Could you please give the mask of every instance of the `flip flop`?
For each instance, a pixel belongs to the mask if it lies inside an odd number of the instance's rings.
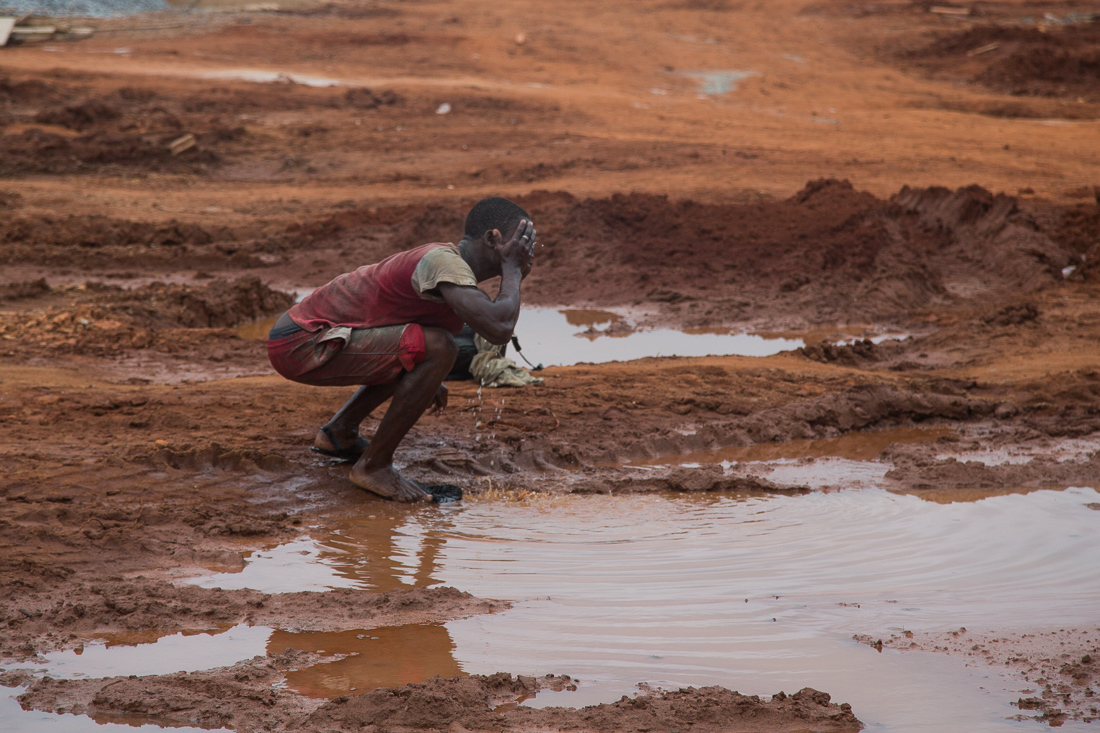
[[[409,481],[431,495],[433,503],[447,503],[461,500],[463,493],[462,488],[451,484],[424,484],[414,481]]]
[[[369,441],[358,435],[355,445],[344,447],[340,446],[327,426],[322,426],[320,429],[329,439],[335,449],[331,451],[322,449],[315,445],[310,447],[311,451],[330,457],[349,462],[353,462],[358,460],[369,445]]]

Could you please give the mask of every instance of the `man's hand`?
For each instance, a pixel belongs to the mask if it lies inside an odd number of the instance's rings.
[[[445,409],[448,403],[448,398],[449,390],[445,385],[441,384],[433,398],[432,405],[429,411],[429,414],[441,414]]]
[[[522,276],[526,277],[532,268],[536,234],[533,223],[527,220],[521,220],[511,238],[506,243],[497,231],[494,238],[499,240],[495,247],[501,258],[502,265],[514,264],[519,267]]]

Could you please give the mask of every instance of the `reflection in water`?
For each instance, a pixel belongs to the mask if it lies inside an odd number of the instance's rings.
[[[622,317],[608,311],[558,310],[546,308],[523,308],[515,331],[529,359],[550,365],[565,366],[581,363],[603,363],[613,361],[624,361],[657,356],[675,356],[688,357],[716,355],[766,356],[803,346],[803,341],[795,339],[767,339],[753,334],[711,333],[689,333],[672,329],[661,329],[619,332],[613,327],[624,322]]]
[[[622,321],[622,316],[610,311],[586,309],[565,309],[560,312],[565,318],[569,325],[582,328],[610,325]]]
[[[610,311],[588,310],[559,310],[546,308],[523,308],[516,332],[527,355],[534,361],[541,361],[548,365],[567,366],[583,362],[594,363],[630,360],[654,356],[680,356],[684,357],[718,355],[766,356],[803,346],[802,339],[766,338],[757,335],[699,331],[687,332],[670,329],[616,332],[611,326],[625,322],[623,317]],[[238,336],[248,339],[266,339],[274,318],[243,325],[237,328]]]
[[[124,675],[157,675],[227,666],[263,653],[264,645],[272,629],[265,627],[251,627],[241,624],[225,630],[181,633],[160,636],[151,643],[140,643],[135,646],[123,644],[90,644],[78,650],[52,652],[44,655],[45,668],[49,675],[56,678],[106,677]]]
[[[869,461],[878,457],[887,446],[894,443],[930,442],[942,436],[953,434],[953,430],[945,427],[928,428],[906,428],[869,432],[854,431],[837,437],[809,440],[795,440],[771,443],[760,443],[747,446],[735,446],[709,451],[696,451],[691,453],[666,455],[655,458],[632,461],[631,465],[695,465],[826,458],[840,458],[852,461]]]
[[[542,693],[531,704],[586,704],[615,699],[643,680],[664,687],[719,684],[752,695],[812,686],[852,704],[872,731],[1017,730],[1010,701],[1023,696],[1018,682],[985,668],[969,668],[959,659],[887,650],[880,654],[851,640],[851,635],[956,629],[1018,631],[1097,624],[1100,619],[1100,544],[1093,541],[1100,515],[1087,507],[1100,499],[1093,488],[1058,491],[1044,490],[944,505],[878,490],[817,492],[798,497],[705,495],[563,497],[546,503],[483,502],[417,508],[367,503],[314,535],[314,553],[259,552],[246,570],[260,591],[319,569],[353,585],[383,589],[446,583],[481,597],[512,600],[512,610],[445,623],[337,633],[295,633],[238,627],[218,636],[174,636],[179,652],[158,644],[104,649],[104,654],[130,652],[171,660],[202,659],[193,669],[224,663],[212,651],[184,655],[182,646],[240,636],[251,645],[226,654],[237,659],[292,648],[348,657],[291,673],[289,684],[308,695],[333,696],[445,674],[508,672],[523,674],[567,673],[582,681],[577,694]],[[89,675],[143,673],[145,661],[114,656],[75,671]],[[65,665],[92,660],[90,647]],[[296,557],[303,573],[286,566]]]
[[[755,695],[814,686],[854,705],[873,730],[1003,730],[1017,727],[1003,719],[1018,712],[1008,704],[1022,695],[1015,681],[967,668],[962,660],[889,651],[879,654],[850,640],[852,634],[959,628],[1004,630],[1096,623],[1100,597],[1100,547],[1093,542],[1098,514],[1085,506],[1100,498],[1092,488],[1059,492],[1048,490],[945,505],[875,490],[764,497],[717,495],[562,497],[550,503],[474,503],[414,509],[383,522],[396,533],[389,546],[368,525],[383,520],[343,516],[329,531],[316,534],[317,545],[350,557],[328,561],[339,572],[374,583],[447,583],[482,597],[514,600],[513,610],[446,623],[448,640],[414,640],[403,653],[442,657],[444,647],[467,673],[568,673],[582,680],[578,693],[542,693],[532,704],[589,704],[629,694],[641,679],[663,686],[719,684]],[[374,683],[341,670],[348,687]],[[316,695],[337,682],[310,682]]]
[[[426,680],[434,676],[454,677],[463,673],[453,656],[454,644],[446,628],[435,624],[412,624],[366,630],[334,632],[300,632],[274,631],[267,643],[267,653],[276,654],[291,649],[313,652],[325,655],[349,655],[337,661],[319,664],[286,674],[288,685],[302,694],[312,697],[330,698],[356,691],[361,692],[380,687],[393,687]]]

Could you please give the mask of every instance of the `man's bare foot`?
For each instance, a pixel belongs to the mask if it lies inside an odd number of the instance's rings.
[[[371,469],[362,467],[362,460],[351,469],[350,478],[355,485],[383,497],[403,502],[413,502],[430,500],[431,495],[402,477],[391,465]]]

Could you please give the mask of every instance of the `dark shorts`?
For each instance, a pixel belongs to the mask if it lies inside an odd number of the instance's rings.
[[[279,374],[290,380],[310,385],[325,386],[375,385],[395,382],[406,371],[410,371],[426,358],[426,346],[422,327],[416,324],[400,325],[366,329],[336,328],[324,328],[315,332],[300,330],[288,336],[269,340],[267,345],[270,362]]]

